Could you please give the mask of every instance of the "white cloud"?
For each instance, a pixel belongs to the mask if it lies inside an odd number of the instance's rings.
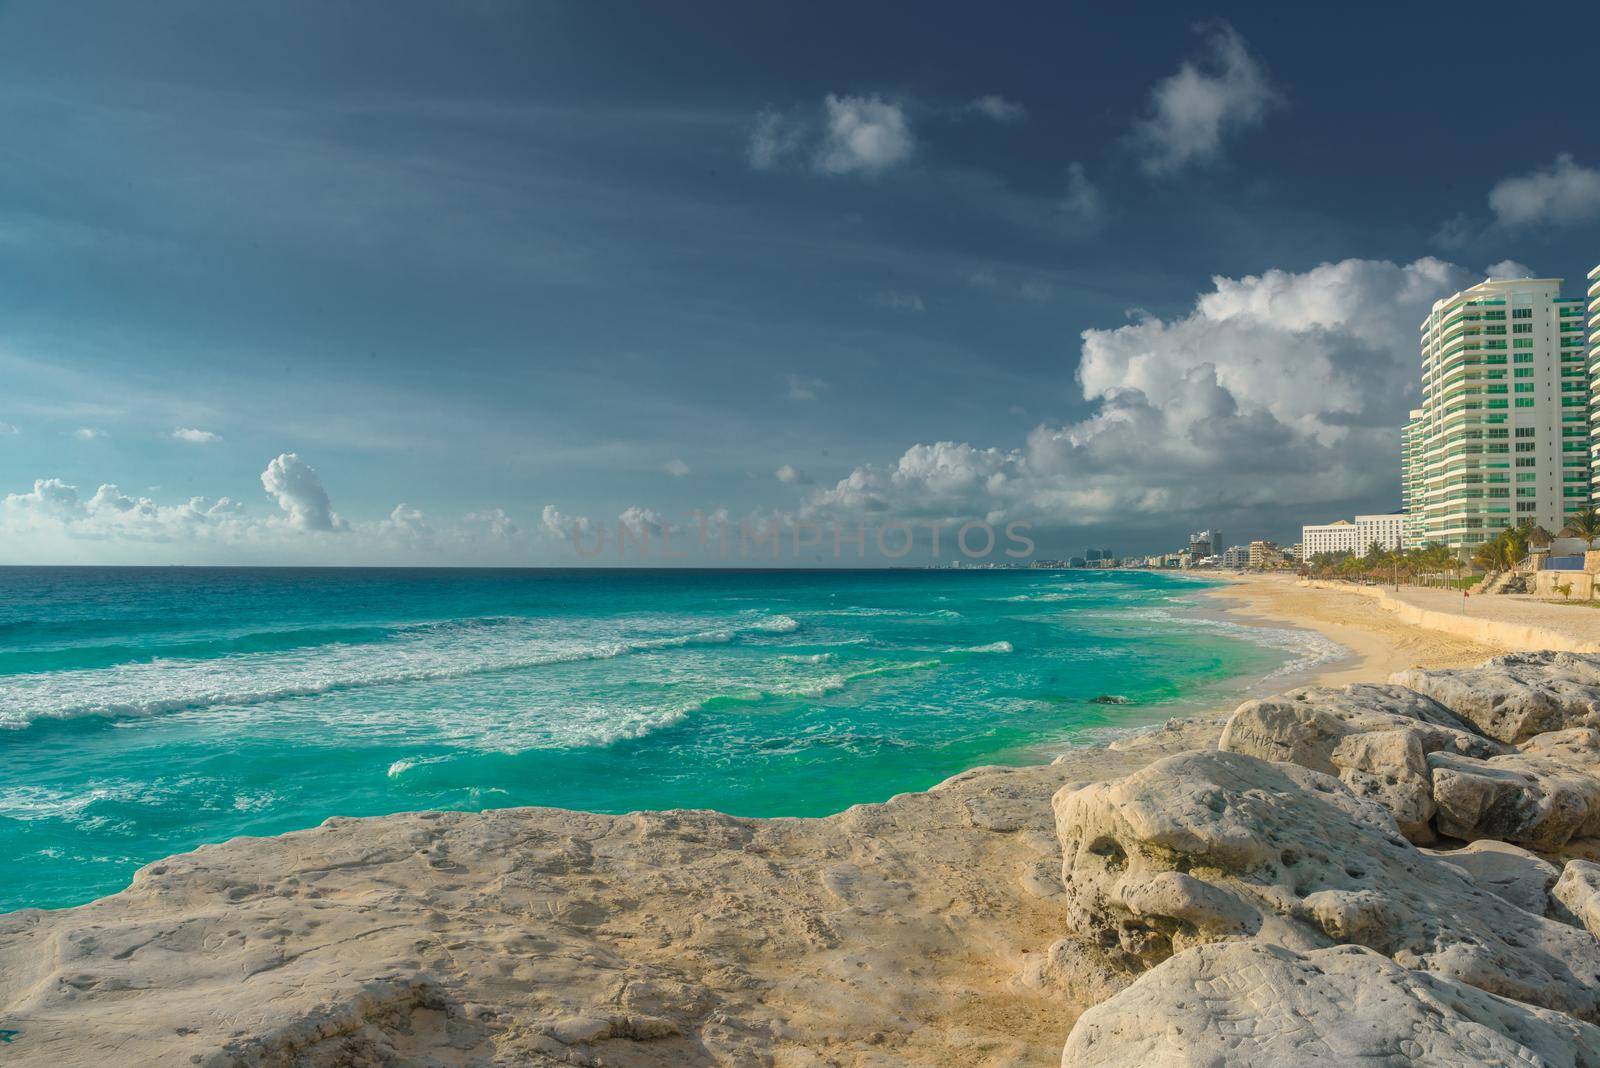
[[[827,94],[819,111],[806,116],[767,108],[758,114],[746,145],[746,158],[753,169],[773,170],[805,160],[817,174],[874,176],[908,161],[915,153],[916,141],[904,106],[880,97]]]
[[[1068,168],[1067,190],[1060,204],[1062,214],[1070,224],[1082,227],[1091,227],[1103,220],[1105,212],[1103,196],[1098,188],[1088,177],[1082,163],[1072,162]]]
[[[300,530],[327,531],[347,529],[347,524],[332,511],[331,501],[314,469],[293,453],[284,453],[273,459],[260,476],[263,488],[288,515],[292,525]]]
[[[518,537],[521,532],[519,527],[502,508],[491,508],[467,513],[464,517],[465,522],[493,541],[508,542]]]
[[[786,376],[787,396],[790,400],[801,401],[808,401],[815,400],[820,392],[828,387],[828,383],[821,379],[797,374],[790,374]]]
[[[101,429],[93,427],[83,427],[73,431],[73,436],[81,440],[91,440],[100,439],[106,437],[106,432]]]
[[[1517,261],[1508,259],[1491,265],[1486,270],[1486,277],[1495,280],[1510,280],[1531,278],[1538,277],[1533,269]]]
[[[221,436],[212,432],[195,428],[176,428],[171,433],[172,439],[194,444],[208,444],[219,443],[223,440]]]
[[[679,529],[655,509],[634,505],[624,510],[618,517],[619,526],[634,535],[660,536],[664,533],[674,533]]]
[[[19,537],[55,534],[79,540],[165,542],[216,537],[235,538],[244,528],[241,505],[227,498],[194,497],[179,505],[160,505],[148,498],[128,496],[113,484],[102,484],[86,502],[75,487],[58,478],[35,480],[32,492],[8,494],[0,503],[0,530]]]
[[[546,504],[541,513],[541,533],[549,537],[567,539],[579,535],[587,535],[595,526],[587,516],[567,516],[554,506]]]
[[[690,467],[686,462],[679,458],[672,458],[663,465],[663,470],[669,475],[675,477],[682,477],[687,476],[690,472]]]
[[[892,310],[910,312],[920,314],[925,312],[926,308],[922,299],[918,294],[891,290],[885,290],[878,293],[872,298],[872,302],[880,307]]]
[[[1570,154],[1560,154],[1550,167],[1502,180],[1492,188],[1488,200],[1497,222],[1508,227],[1580,222],[1600,217],[1600,170],[1578,164]]]
[[[1077,380],[1092,413],[1074,424],[1036,427],[1020,447],[980,447],[951,440],[914,445],[891,466],[861,465],[838,484],[810,493],[805,505],[808,515],[1028,519],[1058,527],[1253,509],[1272,514],[1360,498],[1399,494],[1398,429],[1416,392],[1416,326],[1434,300],[1474,280],[1470,272],[1432,258],[1402,266],[1383,261],[1348,260],[1297,273],[1275,270],[1239,279],[1217,277],[1188,314],[1168,320],[1142,315],[1121,328],[1084,330]]]
[[[1197,60],[1183,62],[1178,71],[1157,83],[1150,92],[1149,115],[1135,124],[1132,139],[1146,173],[1158,176],[1171,174],[1193,165],[1209,163],[1219,158],[1226,137],[1262,122],[1270,110],[1282,103],[1282,99],[1237,32],[1225,24],[1213,28],[1204,43],[1204,54]]]
[[[866,97],[838,96],[829,93],[824,102],[826,113],[823,139],[814,159],[815,168],[825,174],[877,174],[909,160],[915,151],[915,141],[903,108],[876,96]]]
[[[754,169],[767,170],[776,168],[801,147],[805,132],[803,125],[775,110],[768,108],[759,113],[747,146],[747,158]]]
[[[800,485],[810,485],[813,481],[810,476],[793,465],[786,463],[775,471],[775,476],[781,483]]]
[[[979,114],[998,122],[1005,124],[1020,122],[1026,118],[1026,110],[1021,104],[1008,100],[997,94],[986,94],[971,101],[963,108],[963,112]]]

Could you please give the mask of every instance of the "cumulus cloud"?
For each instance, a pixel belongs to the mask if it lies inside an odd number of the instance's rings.
[[[1492,188],[1488,200],[1496,221],[1503,226],[1515,227],[1588,221],[1600,217],[1600,170],[1581,165],[1569,154],[1560,154],[1551,166],[1522,175],[1503,179]]]
[[[273,459],[260,476],[263,488],[287,514],[292,525],[298,529],[310,531],[330,531],[346,529],[347,525],[332,510],[331,502],[315,470],[293,453],[284,453]]]
[[[687,463],[679,458],[672,458],[663,464],[663,470],[669,475],[673,477],[683,477],[689,475],[691,469]]]
[[[479,531],[494,541],[508,542],[517,538],[521,532],[517,523],[501,508],[494,508],[468,512],[463,519],[470,527]]]
[[[786,463],[776,470],[775,477],[781,482],[786,484],[805,485],[811,485],[813,480],[803,471],[791,464]]]
[[[106,437],[106,432],[101,429],[93,427],[83,427],[73,431],[73,436],[81,440],[91,440],[100,439]]]
[[[194,497],[178,505],[160,505],[148,498],[127,495],[115,484],[103,484],[85,501],[76,487],[58,478],[36,479],[30,492],[8,494],[0,503],[0,529],[12,535],[56,534],[77,539],[160,542],[212,537],[234,538],[242,528],[242,507],[227,497],[218,498]]]
[[[811,516],[1026,519],[1061,527],[1256,508],[1280,515],[1282,508],[1392,494],[1398,504],[1398,429],[1416,392],[1417,325],[1435,299],[1475,280],[1469,271],[1431,258],[1407,264],[1352,259],[1297,273],[1277,270],[1237,279],[1218,277],[1187,314],[1167,320],[1137,313],[1127,326],[1083,331],[1078,386],[1093,411],[1077,423],[1037,426],[1019,447],[983,447],[952,440],[913,445],[892,465],[860,465],[835,485],[809,493],[804,510]]]
[[[792,162],[805,161],[818,174],[874,176],[910,160],[917,144],[904,106],[877,96],[828,95],[823,99],[820,111],[804,115],[765,109],[757,117],[746,146],[747,160],[755,170],[774,170]]]
[[[1262,122],[1270,111],[1284,102],[1282,96],[1272,85],[1262,67],[1249,52],[1241,35],[1224,23],[1209,29],[1200,58],[1183,63],[1177,72],[1158,82],[1151,90],[1147,115],[1133,128],[1132,141],[1146,173],[1155,176],[1169,175],[1193,165],[1207,164],[1219,158],[1226,138]]]
[[[887,290],[878,292],[872,299],[872,303],[887,309],[922,314],[926,309],[923,299],[918,294],[891,290]]]
[[[824,102],[826,113],[823,139],[814,161],[815,168],[825,174],[861,174],[874,175],[909,160],[915,150],[915,142],[905,111],[897,104],[885,101],[878,96],[862,97],[828,95]]]
[[[1492,280],[1509,280],[1533,278],[1537,276],[1533,269],[1517,261],[1508,259],[1491,265],[1486,270],[1486,277]]]
[[[820,392],[828,387],[828,383],[822,379],[798,374],[790,374],[785,377],[788,399],[796,401],[808,401],[815,400]]]
[[[223,440],[221,436],[212,432],[196,428],[176,428],[171,433],[171,437],[176,440],[193,444],[210,444],[219,443]]]
[[[981,115],[1003,124],[1012,124],[1026,119],[1026,110],[1021,104],[1008,100],[999,94],[986,94],[972,100],[962,109],[963,113]]]

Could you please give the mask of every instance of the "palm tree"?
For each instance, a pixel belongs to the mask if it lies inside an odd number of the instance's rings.
[[[1600,536],[1600,510],[1592,506],[1588,506],[1569,516],[1569,525],[1576,529],[1583,538],[1591,540]]]

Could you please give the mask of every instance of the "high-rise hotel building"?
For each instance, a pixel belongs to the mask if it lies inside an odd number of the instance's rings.
[[[1595,406],[1590,415],[1591,423],[1591,501],[1600,502],[1600,264],[1588,271],[1587,308],[1590,346],[1588,354],[1588,361],[1591,378],[1591,399]]]
[[[1589,504],[1591,471],[1589,416],[1590,381],[1583,340],[1583,299],[1561,297],[1559,278],[1484,282],[1436,302],[1421,328],[1423,406],[1413,412],[1403,438],[1407,546],[1438,542],[1454,548],[1475,546],[1507,526],[1531,521],[1557,532],[1570,514]]]

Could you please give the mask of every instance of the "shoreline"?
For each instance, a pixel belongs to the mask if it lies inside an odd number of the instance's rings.
[[[758,819],[690,809],[606,815],[541,807],[329,819],[318,827],[270,837],[240,837],[144,865],[126,890],[74,908],[0,913],[0,1027],[15,1034],[5,1050],[10,1063],[375,1063],[527,1064],[710,1065],[1056,1064],[1078,1018],[1126,987],[1130,977],[1116,958],[1068,938],[1062,844],[1051,802],[1062,790],[1133,775],[1164,758],[1216,749],[1229,708],[1133,729],[1127,736],[1069,748],[1048,763],[974,767],[931,787],[823,817]],[[1261,577],[1199,591],[1232,623],[1314,631],[1349,653],[1282,685],[1382,682],[1399,667],[1476,663],[1499,650],[1407,623],[1360,594]]]
[[[1350,588],[1308,583],[1294,576],[1248,575],[1224,577],[1224,582],[1206,592],[1221,603],[1221,612],[1238,622],[1265,625],[1285,625],[1318,633],[1347,650],[1348,656],[1310,673],[1309,680],[1296,685],[1340,686],[1355,683],[1382,683],[1393,673],[1413,667],[1430,668],[1456,667],[1475,663],[1519,648],[1506,641],[1481,640],[1449,633],[1397,616],[1371,595]]]

